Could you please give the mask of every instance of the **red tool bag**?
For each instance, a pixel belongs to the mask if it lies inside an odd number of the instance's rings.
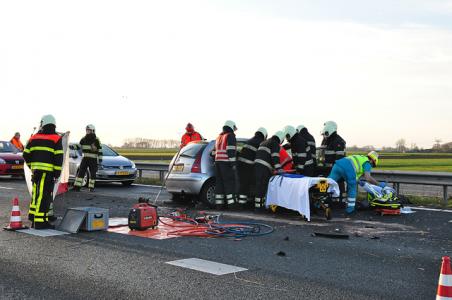
[[[149,228],[155,229],[157,227],[158,223],[157,206],[152,205],[147,203],[138,203],[133,206],[129,213],[128,220],[128,225],[130,229],[135,230],[145,230]]]

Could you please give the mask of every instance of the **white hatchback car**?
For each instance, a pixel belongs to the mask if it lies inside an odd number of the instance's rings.
[[[102,143],[102,148],[103,158],[102,162],[99,166],[96,175],[96,181],[108,183],[116,182],[120,182],[125,186],[131,185],[137,177],[137,169],[134,162],[122,156],[106,145]],[[80,166],[82,158],[82,151],[79,144],[71,143],[69,146],[69,166],[70,180],[74,181]],[[83,183],[84,187],[87,183],[90,175],[88,170],[87,174],[84,179]]]

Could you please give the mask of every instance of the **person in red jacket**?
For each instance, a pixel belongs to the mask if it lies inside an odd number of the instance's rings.
[[[201,140],[203,139],[201,135],[197,132],[194,130],[194,126],[190,123],[188,123],[185,129],[186,129],[186,133],[183,136],[182,135],[180,148],[182,148],[192,141],[196,141]]]
[[[285,149],[284,149],[281,145],[279,155],[280,153],[280,164],[282,169],[286,172],[288,172],[293,171],[294,167],[293,164],[293,160],[292,158]]]

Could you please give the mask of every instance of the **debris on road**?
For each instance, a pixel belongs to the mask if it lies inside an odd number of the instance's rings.
[[[276,255],[282,257],[286,256],[286,253],[282,251],[280,251],[276,253]]]
[[[315,232],[311,235],[314,237],[322,237],[333,238],[344,239],[348,239],[349,237],[349,235],[347,234],[337,233],[319,232]]]

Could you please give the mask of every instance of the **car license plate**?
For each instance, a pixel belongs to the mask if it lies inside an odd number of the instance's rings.
[[[184,165],[182,164],[180,165],[174,165],[173,170],[174,168],[174,171],[178,172],[182,172],[184,168]]]
[[[117,170],[116,175],[124,176],[125,175],[129,175],[129,172],[127,171],[118,171]]]
[[[14,165],[10,168],[13,169],[22,169],[25,167],[22,165]]]

